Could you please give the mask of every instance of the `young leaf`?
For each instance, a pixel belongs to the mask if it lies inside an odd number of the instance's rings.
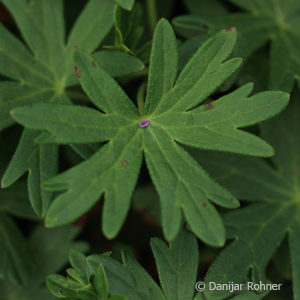
[[[16,120],[32,129],[48,131],[47,136],[39,139],[49,142],[50,133],[59,136],[61,143],[82,143],[86,139],[97,141],[106,139],[107,143],[89,159],[77,166],[45,182],[44,187],[49,190],[67,190],[56,198],[51,205],[46,216],[46,226],[59,226],[74,220],[93,206],[104,192],[103,229],[105,235],[111,238],[118,233],[127,214],[132,193],[136,183],[144,151],[146,163],[161,200],[163,232],[168,240],[173,240],[179,231],[183,213],[191,229],[197,236],[210,245],[219,246],[223,245],[225,240],[225,230],[219,214],[209,199],[219,205],[229,208],[235,208],[240,204],[230,193],[215,183],[179,144],[190,145],[197,148],[219,150],[259,156],[269,156],[273,154],[271,146],[259,138],[239,129],[264,120],[280,112],[288,102],[288,95],[281,92],[264,92],[248,98],[253,86],[248,84],[212,103],[198,106],[239,67],[240,60],[236,58],[226,61],[234,46],[236,38],[235,30],[223,30],[205,42],[185,67],[174,84],[176,60],[176,53],[172,54],[171,62],[160,68],[159,63],[167,57],[167,53],[175,51],[172,30],[167,21],[161,20],[156,29],[151,58],[149,96],[146,101],[154,104],[153,108],[149,103],[149,112],[143,116],[139,116],[137,109],[117,83],[96,63],[83,52],[78,50],[75,54],[76,72],[83,88],[100,112],[85,108],[75,107],[64,109],[59,105],[46,106],[42,105],[36,106],[33,114],[29,114],[30,109],[26,107],[13,110],[12,115]],[[81,112],[89,117],[83,119],[87,126],[92,126],[95,130],[90,129],[92,139],[82,127],[86,125],[73,115]],[[172,81],[166,80],[163,85],[157,83],[153,72],[158,72],[158,77],[162,79],[172,76]],[[109,128],[101,121],[107,117]],[[102,129],[99,135],[97,128]]]
[[[299,53],[300,37],[298,26],[300,18],[299,9],[299,1],[295,0],[279,1],[263,1],[265,2],[255,1],[231,0],[234,4],[248,12],[237,12],[229,14],[220,14],[215,16],[201,12],[201,16],[193,14],[185,16],[181,16],[174,19],[175,26],[189,32],[203,32],[203,26],[214,32],[221,28],[235,26],[239,34],[238,42],[234,54],[246,58],[253,54],[256,50],[264,45],[271,40],[270,55],[271,72],[269,78],[269,85],[270,89],[291,91],[295,79],[299,85],[300,67]]]
[[[261,125],[262,134],[265,139],[273,145],[276,151],[276,156],[272,157],[274,167],[259,159],[241,157],[222,154],[212,155],[205,153],[197,155],[200,162],[209,169],[214,176],[239,197],[254,203],[236,211],[226,214],[224,220],[229,232],[227,237],[235,239],[217,258],[208,271],[207,280],[222,283],[229,281],[241,283],[247,281],[247,275],[252,267],[257,273],[258,281],[265,278],[266,267],[275,251],[287,235],[289,243],[292,271],[294,299],[300,298],[300,262],[299,258],[300,248],[299,240],[300,228],[300,219],[299,214],[300,208],[299,197],[300,183],[298,174],[300,169],[299,158],[300,149],[299,136],[300,105],[298,99],[293,99],[285,112],[278,117]],[[207,291],[206,296],[221,299],[227,298],[228,292]]]

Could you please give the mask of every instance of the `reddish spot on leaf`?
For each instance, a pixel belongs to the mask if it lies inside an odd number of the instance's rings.
[[[207,205],[208,204],[204,202],[203,204],[202,202],[202,207],[206,207]]]
[[[92,66],[96,69],[97,69],[97,65],[96,65],[95,61],[92,61]]]
[[[213,102],[206,104],[205,107],[207,110],[213,108]]]
[[[123,162],[122,160],[122,165],[123,167],[127,167],[128,165],[128,163],[125,159]]]
[[[226,31],[230,31],[236,29],[236,26],[232,26],[230,27],[226,27],[225,29]]]
[[[76,76],[79,78],[81,77],[80,74],[78,67],[74,65],[74,68]]]
[[[75,50],[78,50],[79,49],[78,45],[76,45],[74,46]]]
[[[29,107],[32,108],[33,108],[33,104],[30,104]]]
[[[53,135],[53,137],[55,140],[57,136],[55,135]]]

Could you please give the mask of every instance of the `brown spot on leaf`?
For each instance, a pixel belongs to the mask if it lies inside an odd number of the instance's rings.
[[[208,204],[204,202],[203,204],[202,202],[202,207],[206,207],[207,205]]]
[[[33,104],[30,104],[29,107],[32,108],[33,108]]]
[[[97,66],[95,61],[91,61],[93,62],[91,63],[94,68],[97,69]]]
[[[231,31],[237,28],[235,27],[237,26],[233,26],[229,27],[226,27],[225,30],[227,31]]]
[[[81,77],[80,74],[80,72],[77,66],[74,65],[74,68],[76,76],[79,78]]]
[[[78,45],[75,45],[74,48],[76,50],[80,49],[79,48]]]
[[[127,167],[128,165],[128,163],[125,159],[123,162],[122,160],[122,165],[123,167]]]
[[[214,104],[213,103],[213,102],[209,103],[205,105],[206,110],[212,109]]]

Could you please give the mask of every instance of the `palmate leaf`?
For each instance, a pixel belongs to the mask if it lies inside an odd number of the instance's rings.
[[[215,246],[223,245],[225,238],[224,226],[216,209],[210,201],[228,208],[234,208],[239,205],[238,201],[226,190],[213,181],[206,173],[180,145],[180,143],[199,148],[228,151],[259,156],[269,156],[273,154],[272,147],[257,137],[239,129],[256,123],[274,115],[283,109],[288,101],[288,95],[281,92],[265,92],[247,98],[252,88],[250,83],[210,104],[198,106],[240,66],[240,59],[236,58],[226,61],[234,46],[236,38],[235,30],[223,30],[203,44],[176,80],[176,47],[175,38],[170,25],[166,20],[161,20],[156,28],[152,49],[148,87],[144,115],[139,117],[137,109],[120,87],[106,72],[82,51],[75,52],[75,62],[81,85],[92,101],[103,112],[97,112],[93,109],[49,104],[41,104],[16,109],[12,111],[13,118],[28,128],[46,131],[38,140],[43,142],[76,144],[86,142],[109,141],[89,159],[77,166],[47,181],[42,185],[49,190],[68,190],[58,196],[51,205],[46,216],[46,226],[58,226],[71,222],[92,207],[104,192],[105,199],[102,222],[105,235],[111,238],[118,234],[129,208],[131,196],[137,181],[143,153],[152,179],[161,199],[163,232],[168,240],[174,239],[179,230],[183,214],[193,232],[206,243]],[[82,121],[77,116],[82,111]]]
[[[271,70],[269,78],[269,88],[288,91],[290,92],[296,79],[299,85],[300,67],[300,36],[298,28],[300,21],[300,8],[299,1],[295,0],[280,1],[274,0],[256,0],[252,1],[236,0],[229,0],[236,5],[247,12],[237,12],[229,14],[220,14],[216,16],[201,13],[197,15],[195,10],[191,15],[182,16],[174,18],[174,24],[182,31],[183,29],[188,32],[197,32],[201,33],[205,30],[203,26],[210,32],[214,32],[227,26],[236,26],[239,34],[238,42],[234,54],[242,57],[247,58],[256,50],[264,45],[271,40],[270,60]]]
[[[264,280],[266,268],[275,251],[287,235],[291,260],[294,299],[300,299],[300,261],[299,257],[300,249],[299,237],[300,233],[300,180],[299,176],[300,164],[300,143],[299,139],[300,115],[299,93],[298,92],[285,112],[278,117],[261,125],[262,136],[273,145],[276,151],[276,156],[272,157],[273,167],[262,160],[222,154],[197,153],[198,159],[216,178],[233,192],[239,198],[254,202],[244,208],[226,214],[224,218],[229,237],[235,240],[225,248],[209,269],[207,276],[207,281],[213,281],[222,283],[232,281],[238,283],[248,281],[247,276],[252,271],[257,281]],[[228,296],[228,292],[207,292],[207,298],[222,299]]]
[[[44,0],[35,0],[31,1],[23,0],[2,0],[13,16],[22,35],[30,50],[4,27],[0,24],[0,73],[14,81],[4,81],[0,83],[0,129],[6,128],[14,123],[8,112],[16,106],[41,102],[54,103],[70,103],[70,99],[65,95],[65,90],[78,82],[73,70],[72,61],[74,46],[84,46],[89,53],[95,50],[112,27],[114,2],[109,0],[90,0],[74,24],[66,43],[65,40],[65,27],[63,15],[63,2],[59,0],[50,1]],[[31,204],[35,212],[41,217],[45,216],[49,203],[52,198],[52,193],[40,189],[41,182],[55,175],[57,163],[57,146],[40,146],[32,143],[38,132],[24,131],[16,152],[8,166],[1,183],[1,187],[6,187],[14,183],[21,176],[29,170],[28,187]],[[96,61],[113,76],[120,76],[142,70],[145,66],[136,58],[120,52],[98,51],[94,54]],[[106,62],[112,59],[119,64],[117,68]]]

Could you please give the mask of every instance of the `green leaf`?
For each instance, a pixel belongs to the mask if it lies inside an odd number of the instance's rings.
[[[98,268],[99,264],[103,264],[108,278],[109,286],[111,294],[118,294],[125,295],[128,299],[133,300],[147,300],[154,299],[161,300],[165,299],[163,294],[159,287],[146,271],[139,265],[132,255],[128,253],[123,253],[122,258],[123,264],[120,263],[108,257],[100,255],[92,255],[87,259],[95,271]]]
[[[77,298],[77,290],[81,288],[80,284],[70,279],[65,279],[62,275],[58,275],[54,274],[56,275],[49,275],[46,280],[47,286],[51,293],[57,297],[61,298],[65,297],[64,296]]]
[[[104,141],[112,138],[117,134],[121,127],[127,125],[127,120],[120,120],[113,115],[98,114],[100,113],[93,109],[81,106],[44,104],[38,104],[26,107],[20,107],[15,109],[11,112],[11,116],[16,120],[31,129],[42,130],[47,130],[49,134],[44,134],[36,138],[36,142],[40,144],[49,143],[58,143],[62,144],[79,143],[87,143]]]
[[[111,51],[103,50],[105,51],[100,51],[93,54],[93,57],[98,64],[112,77],[118,77],[137,72],[142,71],[145,67],[143,63],[136,57],[132,55],[119,51]]]
[[[99,266],[95,273],[95,277],[93,282],[95,290],[100,297],[100,299],[102,299],[104,300],[108,298],[108,291],[109,293],[108,286],[108,282],[105,271],[103,265],[99,265]]]
[[[133,6],[134,6],[135,0],[116,0],[117,3],[124,9],[128,10],[132,10]]]
[[[151,241],[151,247],[156,260],[157,267],[161,285],[167,300],[177,300],[192,299],[194,292],[194,284],[196,280],[196,276],[198,267],[198,250],[197,241],[194,235],[188,232],[182,231],[174,241],[170,244],[169,248],[159,238],[153,238]]]
[[[29,49],[17,38],[0,23],[0,73],[5,77],[16,81],[5,81],[0,83],[0,130],[13,124],[13,120],[8,114],[11,109],[21,105],[30,105],[41,102],[66,104],[70,102],[65,93],[66,87],[79,83],[73,71],[72,60],[75,45],[79,46],[84,45],[86,50],[90,52],[95,50],[112,27],[114,2],[109,0],[90,0],[75,23],[69,36],[67,45],[65,45],[65,23],[63,13],[63,0],[57,0],[50,1],[44,0],[34,0],[30,1],[24,0],[14,0],[10,1],[4,0],[4,4],[13,17],[20,32]],[[2,186],[9,186],[29,169],[28,187],[31,203],[35,212],[40,216],[45,216],[53,193],[46,192],[40,189],[40,185],[43,180],[55,174],[57,163],[57,146],[40,146],[32,144],[34,137],[24,133],[14,156],[2,180]]]
[[[115,295],[111,297],[110,296],[109,300],[127,300],[127,298],[123,296],[119,295]]]
[[[23,284],[27,282],[30,276],[32,268],[32,261],[29,252],[28,246],[23,235],[11,218],[1,213],[0,218],[0,277],[3,277],[12,282],[16,284]]]
[[[51,98],[53,92],[47,88],[43,89],[39,89],[29,86],[7,81],[2,81],[0,84],[0,92],[1,90],[0,99],[0,130],[10,126],[14,123],[13,119],[9,115],[10,110],[17,105],[25,105],[29,103],[35,103],[41,101],[41,98]]]
[[[171,26],[168,21],[163,19],[159,23],[156,29],[154,34],[151,54],[149,72],[146,101],[145,104],[145,114],[151,114],[155,110],[161,99],[173,86],[177,75],[177,57],[176,38],[173,31]]]
[[[213,176],[236,195],[242,199],[255,202],[241,209],[226,214],[224,219],[228,232],[228,237],[235,240],[222,251],[210,268],[207,275],[207,280],[221,283],[225,281],[242,282],[249,281],[247,277],[251,267],[257,274],[257,280],[264,281],[266,268],[272,256],[287,235],[288,237],[292,269],[294,299],[298,299],[300,294],[299,277],[300,262],[299,257],[300,246],[298,237],[300,226],[299,211],[300,207],[299,200],[300,183],[298,175],[300,167],[299,161],[300,145],[298,136],[300,115],[299,93],[295,93],[294,97],[285,112],[278,117],[261,125],[262,134],[265,139],[273,145],[276,151],[276,156],[272,157],[272,163],[274,167],[263,160],[222,154],[197,153],[197,158],[210,172]],[[223,299],[230,294],[226,292],[207,291],[205,296]]]
[[[97,141],[107,141],[93,156],[77,166],[43,183],[44,188],[53,191],[64,191],[51,204],[46,217],[46,226],[59,226],[71,222],[90,209],[104,193],[103,230],[106,236],[112,238],[118,233],[125,219],[141,165],[143,151],[149,172],[161,200],[163,232],[168,240],[173,240],[179,231],[183,214],[193,232],[204,241],[213,246],[223,246],[225,239],[225,232],[221,217],[210,201],[227,208],[236,208],[240,204],[229,192],[214,182],[183,148],[181,144],[203,149],[219,150],[259,156],[269,156],[274,153],[271,146],[256,136],[241,130],[240,128],[258,123],[280,112],[288,103],[288,95],[281,92],[265,92],[249,97],[253,85],[248,84],[211,103],[199,105],[213,92],[238,68],[241,60],[235,58],[226,61],[234,46],[236,38],[235,29],[223,30],[204,43],[195,54],[180,74],[174,85],[176,60],[175,42],[171,27],[165,20],[161,20],[157,26],[153,43],[150,70],[148,103],[155,103],[144,116],[139,116],[136,107],[117,83],[92,59],[80,50],[75,53],[76,72],[83,89],[101,112],[93,111],[91,108],[35,105],[32,111],[29,107],[13,110],[13,116],[19,122],[31,128],[49,131],[57,136],[60,143],[78,143]],[[37,141],[48,142],[53,141],[50,134],[44,132]],[[168,50],[172,55],[171,63],[167,63],[162,69],[160,64],[164,56],[169,62]],[[162,85],[156,82],[156,77],[161,79],[172,76],[172,80]],[[86,130],[82,127],[92,125],[96,130]],[[106,130],[105,126],[112,126],[118,131]],[[104,125],[103,119],[108,120]]]
[[[48,181],[44,185],[46,188],[54,190],[68,188],[68,191],[57,197],[51,206],[46,217],[46,222],[47,226],[59,226],[67,223],[75,219],[81,215],[94,205],[99,199],[102,193],[105,191],[105,200],[103,214],[103,230],[106,235],[112,237],[116,235],[125,219],[127,212],[129,208],[130,200],[138,175],[142,160],[142,154],[141,150],[142,137],[140,132],[136,132],[135,128],[129,127],[125,127],[115,138],[113,143],[109,143],[104,146],[88,160],[66,172]],[[114,178],[118,178],[118,185],[115,184]],[[86,174],[85,178],[82,178],[82,173]]]
[[[194,108],[202,102],[224,82],[239,66],[242,59],[236,58],[224,62],[232,51],[236,40],[236,30],[233,29],[228,31],[223,30],[205,42],[190,60],[180,74],[173,89],[165,95],[154,113],[157,115],[171,110],[184,111]]]
[[[40,183],[56,174],[56,164],[58,152],[57,146],[43,146],[39,145],[34,142],[38,134],[38,132],[26,129],[23,133],[16,151],[3,176],[1,182],[1,187],[8,187],[23,175],[27,171],[29,172],[28,183],[29,199],[33,208],[37,215],[44,216],[52,198],[52,193],[40,189]]]
[[[29,242],[32,255],[34,259],[34,263],[35,267],[33,271],[32,281],[36,283],[44,283],[44,279],[48,274],[56,272],[62,268],[66,263],[70,249],[85,252],[89,248],[86,242],[78,241],[73,241],[79,233],[79,229],[72,226],[69,226],[58,229],[47,229],[42,226],[38,226],[33,232],[30,237]],[[59,247],[54,246],[52,245],[59,245]]]
[[[222,28],[234,26],[237,28],[239,35],[237,46],[234,54],[246,58],[246,59],[269,41],[271,41],[270,54],[270,58],[271,70],[269,78],[269,88],[278,90],[291,91],[295,79],[299,85],[300,67],[299,53],[300,37],[298,26],[300,21],[299,4],[298,0],[278,1],[269,0],[262,3],[256,1],[230,0],[237,6],[247,12],[236,12],[229,14],[222,14],[215,16],[201,12],[201,15],[192,15],[182,16],[175,18],[174,23],[180,30],[184,30],[191,33],[203,32],[203,25],[210,31],[214,32]],[[196,12],[195,9],[191,12]]]
[[[96,49],[110,29],[113,24],[113,14],[114,2],[110,0],[90,0],[86,5],[84,9],[74,25],[69,36],[67,46],[68,44],[69,49],[73,49],[76,44],[79,47],[84,47],[85,51],[91,52]]]
[[[24,264],[27,265],[30,263],[30,271],[25,284],[18,284],[15,282],[10,282],[11,278],[6,277],[0,281],[0,286],[1,292],[0,299],[6,300],[7,299],[38,300],[42,299],[53,300],[45,285],[45,277],[50,273],[57,272],[66,264],[68,251],[72,248],[81,251],[87,251],[87,243],[72,240],[77,236],[79,232],[78,228],[72,227],[66,227],[58,229],[46,229],[41,225],[36,227],[31,234],[27,241],[21,241],[25,238],[17,239],[21,233],[15,224],[17,232],[9,231],[11,241],[9,249],[9,255],[4,257],[1,253],[1,257],[5,260],[6,264],[0,263],[1,267],[9,265],[10,260],[10,256],[16,255],[17,269],[19,273],[24,273]],[[7,216],[1,215],[1,222],[7,220]],[[5,228],[10,229],[9,224],[5,224]],[[16,249],[12,251],[12,246],[15,244]],[[1,246],[1,250],[6,249]],[[25,261],[20,262],[21,259]]]
[[[96,63],[89,57],[80,51],[76,51],[74,59],[80,75],[79,79],[83,88],[91,100],[99,109],[106,113],[122,115],[120,117],[132,122],[137,116],[137,109],[119,85]]]
[[[130,12],[125,10],[121,8],[123,6],[116,5],[114,11],[114,20],[115,36],[115,40],[113,45],[108,45],[104,46],[104,48],[121,51],[125,53],[140,56],[144,58],[142,51],[149,55],[143,48],[148,44],[143,41],[144,26],[143,28],[144,19],[143,21],[144,16],[143,13],[142,6],[139,2]],[[147,58],[142,61],[148,62]],[[141,46],[141,41],[143,43]]]
[[[28,200],[27,191],[27,187],[26,182],[20,181],[15,184],[11,187],[7,189],[0,189],[0,211],[4,213],[10,214],[15,216],[23,218],[36,220],[37,218],[36,214],[34,213],[30,204]]]
[[[227,9],[223,2],[219,0],[206,0],[202,1],[194,0],[184,0],[185,4],[190,12],[194,14],[209,14],[209,15],[213,14],[213,15],[217,14],[217,15],[226,13]]]

